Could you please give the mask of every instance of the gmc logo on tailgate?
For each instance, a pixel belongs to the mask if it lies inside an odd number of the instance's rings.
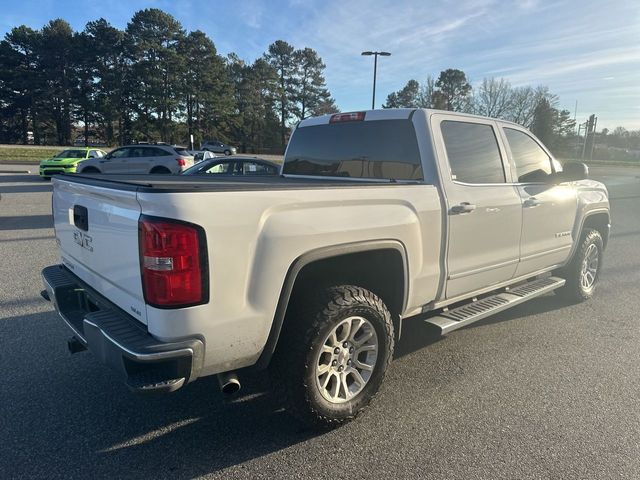
[[[83,248],[93,253],[92,237],[80,231],[74,231],[74,241]]]

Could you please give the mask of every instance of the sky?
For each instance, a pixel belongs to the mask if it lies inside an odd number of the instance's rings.
[[[298,48],[311,47],[319,53],[326,65],[325,75],[328,87],[342,112],[371,107],[373,58],[359,55],[364,50],[383,50],[391,52],[392,56],[379,59],[376,106],[381,106],[388,93],[400,89],[412,78],[422,82],[430,75],[436,77],[445,68],[457,68],[464,71],[475,87],[486,77],[503,77],[514,86],[545,85],[560,98],[560,107],[574,112],[577,100],[577,120],[582,123],[592,112],[598,116],[598,127],[640,129],[640,0],[584,0],[580,1],[512,0],[208,0],[141,1],[137,0],[47,0],[2,0],[0,11],[0,36],[21,23],[38,30],[52,18],[64,18],[78,31],[89,21],[102,17],[117,27],[124,29],[135,11],[151,7],[159,8],[175,16],[188,31],[199,29],[208,34],[221,54],[235,53],[249,62],[262,55],[273,40],[282,39]]]

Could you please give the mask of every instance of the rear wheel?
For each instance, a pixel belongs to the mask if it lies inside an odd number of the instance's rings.
[[[227,156],[231,155],[231,151],[229,150],[225,150],[224,153],[225,156]]]
[[[344,285],[330,288],[322,292],[315,300],[304,305],[294,305],[287,315],[287,327],[281,336],[278,348],[270,367],[276,388],[289,412],[303,422],[310,425],[328,427],[337,426],[354,418],[365,409],[377,393],[392,357],[394,345],[393,325],[391,315],[382,300],[370,291],[356,286]]]
[[[557,273],[560,277],[567,279],[564,287],[556,291],[561,296],[571,302],[582,302],[592,297],[594,293],[599,277],[602,265],[603,249],[603,241],[601,235],[597,230],[591,229],[587,229],[582,232],[576,252],[570,262]]]
[[[149,172],[152,174],[170,174],[171,172],[170,170],[165,167],[155,167]]]

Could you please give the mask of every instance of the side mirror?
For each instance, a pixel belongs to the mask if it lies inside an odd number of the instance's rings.
[[[563,171],[561,174],[562,181],[574,181],[583,180],[588,178],[589,170],[587,165],[581,162],[568,162],[563,165]]]

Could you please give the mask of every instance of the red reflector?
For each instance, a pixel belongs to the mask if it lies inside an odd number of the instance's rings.
[[[183,158],[178,158],[176,159],[179,166],[181,166],[181,167],[186,165],[186,160]]]
[[[208,300],[208,291],[205,279],[207,274],[206,255],[206,246],[202,229],[194,225],[169,220],[141,217],[139,225],[140,260],[144,295],[146,303],[159,307],[175,307],[199,304]]]
[[[354,121],[363,121],[365,117],[365,112],[351,112],[347,113],[342,113],[331,115],[329,123],[347,122]]]

